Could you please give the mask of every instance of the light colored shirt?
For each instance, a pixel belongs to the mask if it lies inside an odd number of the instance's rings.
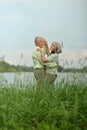
[[[54,53],[52,54],[49,56],[48,56],[47,60],[48,58],[48,62],[43,64],[47,65],[46,66],[46,73],[49,74],[57,74],[58,64],[58,54]]]
[[[33,65],[34,69],[39,68],[44,68],[44,64],[41,59],[41,54],[39,50],[38,52],[38,48],[40,47],[36,47],[36,50],[33,52],[32,57],[34,65],[34,67]],[[45,54],[46,54],[46,50],[44,46],[42,49]]]

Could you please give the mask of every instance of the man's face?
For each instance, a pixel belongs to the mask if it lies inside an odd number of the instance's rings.
[[[42,41],[42,45],[48,44],[47,43],[47,42],[45,38],[42,38],[41,41]]]
[[[43,38],[40,39],[39,47],[42,48],[43,46],[46,42],[47,41]]]

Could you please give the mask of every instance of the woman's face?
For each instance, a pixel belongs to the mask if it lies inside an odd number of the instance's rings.
[[[51,43],[50,49],[52,53],[52,51],[56,52],[57,48],[57,47],[56,43],[52,42],[54,43]]]

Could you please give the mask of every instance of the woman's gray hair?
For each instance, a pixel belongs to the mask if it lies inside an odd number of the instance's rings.
[[[62,53],[62,47],[60,43],[55,41],[53,42],[55,43],[57,48],[56,47],[56,52],[57,54]]]

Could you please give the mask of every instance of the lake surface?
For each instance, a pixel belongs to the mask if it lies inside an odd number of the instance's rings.
[[[20,72],[16,73],[0,73],[0,85],[11,84],[19,85],[17,84],[21,85],[19,84],[24,84],[25,85],[29,83],[34,84],[36,81],[34,77],[34,73],[32,72],[25,72],[21,73]],[[58,73],[58,74],[57,78],[55,82],[66,82],[67,81],[71,83],[72,82],[76,82],[74,81],[79,82],[83,82],[87,83],[87,73]]]

